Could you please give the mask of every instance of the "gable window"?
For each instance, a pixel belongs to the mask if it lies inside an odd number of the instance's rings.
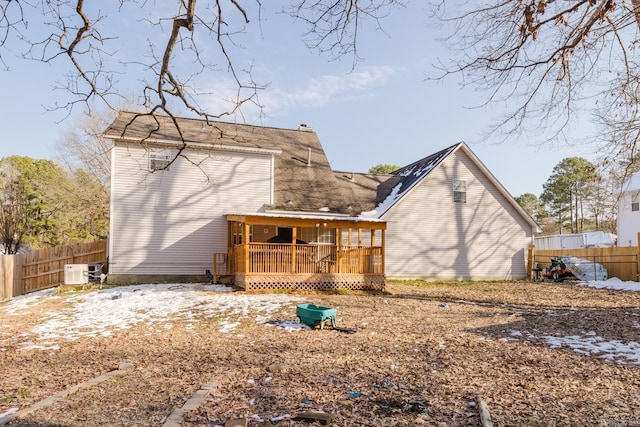
[[[467,185],[466,180],[453,180],[453,201],[457,203],[466,203],[466,197]]]
[[[159,150],[157,151],[151,151],[149,154],[149,170],[152,171],[165,170],[169,170],[169,166],[171,159],[171,154],[169,150]]]
[[[631,210],[634,211],[639,211],[640,209],[640,203],[636,202],[633,202],[631,205]]]

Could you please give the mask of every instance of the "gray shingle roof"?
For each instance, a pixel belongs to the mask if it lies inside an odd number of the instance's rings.
[[[121,112],[115,121],[105,132],[106,136],[115,139],[125,138],[131,141],[145,141],[149,143],[178,143],[182,141],[204,148],[226,149],[235,147],[245,149],[273,150],[275,158],[275,196],[274,205],[267,208],[278,210],[305,212],[325,211],[353,216],[366,212],[378,217],[425,177],[443,160],[458,149],[466,150],[476,163],[505,195],[519,212],[536,227],[535,223],[522,209],[472,152],[461,142],[428,156],[387,175],[377,175],[332,171],[322,146],[316,134],[311,128],[287,129],[197,119],[177,118],[182,137],[170,117]]]
[[[220,148],[220,146],[280,150],[280,154],[275,154],[275,179],[274,204],[271,209],[294,211],[316,212],[324,208],[329,208],[329,212],[351,214],[359,214],[350,207],[352,205],[350,189],[342,186],[332,170],[316,133],[309,128],[287,129],[213,121],[207,122],[200,119],[176,118],[183,138],[170,118],[166,116],[153,116],[122,111],[111,126],[105,131],[105,135],[115,139],[144,140],[148,143],[172,141],[177,142],[184,141],[194,145],[202,144],[202,148]]]
[[[338,183],[342,188],[342,190],[351,207],[351,214],[356,215],[373,210],[379,202],[378,197],[378,191],[382,184],[395,177],[389,174],[381,174],[377,175],[360,173],[334,171]]]

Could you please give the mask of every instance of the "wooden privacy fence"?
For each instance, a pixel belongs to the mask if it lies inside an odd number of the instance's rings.
[[[106,263],[107,257],[107,240],[101,240],[92,242],[66,246],[53,247],[22,254],[0,256],[0,301],[9,298],[57,286],[64,283],[64,264]]]
[[[549,250],[536,250],[534,246],[529,247],[528,263],[529,277],[533,277],[531,275],[534,261],[538,263],[540,267],[544,268],[550,264],[551,257],[562,256],[570,256],[596,262],[603,265],[606,269],[608,278],[616,277],[621,280],[626,281],[639,281],[639,275],[640,247],[618,247],[596,248],[565,249]]]

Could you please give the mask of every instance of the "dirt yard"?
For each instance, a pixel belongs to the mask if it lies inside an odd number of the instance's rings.
[[[228,419],[247,417],[249,426],[291,426],[320,425],[291,419],[304,411],[322,411],[332,415],[334,426],[480,426],[478,395],[486,402],[495,426],[640,426],[640,292],[594,289],[567,283],[524,283],[390,284],[385,294],[279,294],[272,297],[233,292],[162,317],[164,310],[140,305],[132,310],[143,320],[125,325],[105,326],[96,334],[93,320],[84,324],[74,308],[96,291],[66,292],[41,298],[37,304],[0,303],[0,414],[9,414],[129,363],[133,367],[95,385],[72,392],[50,405],[7,423],[12,426],[162,426],[175,408],[179,408],[205,384],[218,384],[197,409],[184,413],[182,426],[223,426]],[[296,305],[306,301],[338,309],[338,326],[358,329],[354,334],[291,327]],[[104,318],[111,303],[115,307],[136,294],[135,286],[121,291],[105,288]],[[192,291],[208,299],[206,286]],[[226,310],[213,310],[214,304],[225,304]],[[68,329],[63,333],[51,333],[56,327]]]

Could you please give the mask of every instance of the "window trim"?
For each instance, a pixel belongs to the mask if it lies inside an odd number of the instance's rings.
[[[453,189],[453,203],[466,203],[467,199],[466,197],[467,191],[467,180],[454,180],[452,185]]]
[[[153,172],[158,171],[170,171],[171,151],[167,149],[163,149],[161,150],[153,150],[149,152],[148,161],[149,171]]]

